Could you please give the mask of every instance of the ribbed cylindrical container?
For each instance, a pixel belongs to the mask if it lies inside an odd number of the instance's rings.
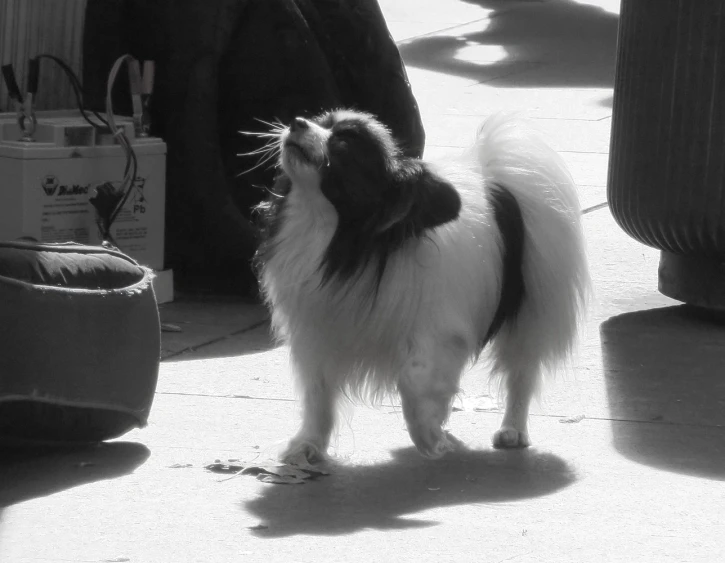
[[[661,293],[694,305],[725,310],[725,0],[623,0],[621,7],[608,185],[608,198],[612,212],[619,225],[633,238],[662,251],[659,286]]]

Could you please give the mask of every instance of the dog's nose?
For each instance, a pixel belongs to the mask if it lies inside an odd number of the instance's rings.
[[[309,126],[308,122],[304,118],[296,117],[292,122],[290,129],[291,132],[302,131],[306,130]]]

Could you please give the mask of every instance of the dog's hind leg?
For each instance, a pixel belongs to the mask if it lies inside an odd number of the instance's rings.
[[[538,366],[534,367],[524,368],[512,373],[506,374],[504,382],[506,396],[505,411],[501,426],[493,435],[492,443],[495,448],[517,448],[528,447],[530,443],[528,431],[528,424],[529,406],[539,384]]]
[[[500,429],[493,434],[492,443],[495,448],[521,448],[529,446],[528,421],[530,404],[541,388],[544,360],[550,352],[555,338],[542,324],[537,310],[532,307],[530,302],[525,302],[517,317],[507,321],[491,343],[494,376],[500,379],[500,389],[505,396],[505,410]]]
[[[459,380],[467,358],[466,347],[460,344],[446,345],[430,342],[428,346],[423,346],[408,359],[402,371],[398,384],[404,415],[410,436],[418,450],[423,456],[434,459],[441,457],[447,452],[457,448],[459,442],[442,428],[448,418],[453,398],[458,391]]]
[[[508,321],[494,338],[491,344],[494,375],[500,379],[500,389],[505,396],[505,409],[501,427],[493,436],[492,443],[495,448],[522,448],[530,445],[528,430],[529,407],[531,402],[541,389],[543,369],[557,352],[556,348],[562,344],[555,330],[548,329],[542,320],[539,309],[535,309],[530,302],[525,302],[517,317]],[[545,322],[552,318],[542,317]]]

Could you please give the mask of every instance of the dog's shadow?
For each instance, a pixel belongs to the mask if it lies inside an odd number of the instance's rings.
[[[509,451],[486,450],[458,452],[438,461],[423,460],[413,447],[394,451],[392,460],[385,463],[361,466],[338,464],[331,465],[331,475],[303,485],[265,487],[260,496],[245,503],[244,509],[260,518],[260,524],[253,529],[255,536],[272,538],[303,534],[330,535],[346,534],[365,529],[404,529],[435,525],[436,521],[407,517],[427,509],[455,505],[504,502],[546,495],[572,484],[576,478],[574,472],[566,462],[557,456],[532,449]]]

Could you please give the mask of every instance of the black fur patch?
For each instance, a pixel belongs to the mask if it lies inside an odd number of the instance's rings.
[[[397,156],[391,158],[380,149],[372,138],[362,136],[352,140],[345,140],[343,148],[335,145],[334,134],[329,145],[330,166],[323,172],[322,191],[335,207],[339,217],[338,227],[325,254],[323,265],[323,282],[328,282],[333,279],[344,281],[357,277],[369,267],[375,267],[377,286],[381,281],[389,256],[411,238],[422,237],[426,231],[458,218],[461,206],[460,196],[452,185],[436,175],[421,161]]]
[[[494,212],[494,216],[502,238],[503,245],[502,268],[502,288],[499,303],[492,322],[486,335],[480,344],[481,351],[498,332],[505,322],[514,321],[518,313],[525,294],[525,288],[522,269],[525,233],[523,219],[520,207],[515,198],[508,189],[501,185],[494,184],[490,188],[488,194],[488,200]]]

